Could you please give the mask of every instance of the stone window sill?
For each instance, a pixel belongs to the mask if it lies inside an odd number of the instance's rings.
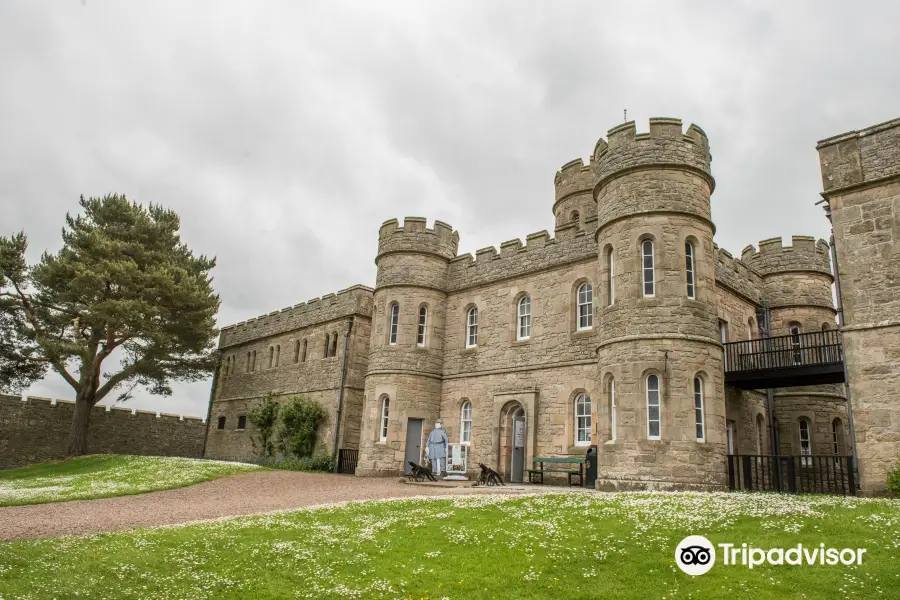
[[[594,328],[589,328],[585,329],[577,329],[572,331],[570,335],[574,338],[583,337],[588,337],[595,334],[596,332]]]

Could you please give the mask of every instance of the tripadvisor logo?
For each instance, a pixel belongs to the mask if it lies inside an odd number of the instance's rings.
[[[867,550],[863,548],[847,549],[826,548],[824,543],[810,547],[799,544],[790,548],[776,548],[766,549],[749,546],[745,543],[738,545],[731,543],[721,543],[714,545],[704,536],[692,535],[683,539],[675,549],[675,561],[679,568],[688,575],[696,576],[707,573],[716,562],[716,546],[721,551],[722,565],[727,566],[744,566],[750,569],[763,565],[790,565],[794,566],[809,565],[861,565],[863,555]]]

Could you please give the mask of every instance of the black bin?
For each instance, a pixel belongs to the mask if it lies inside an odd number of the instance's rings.
[[[597,445],[590,445],[586,451],[584,467],[583,487],[592,489],[595,487],[598,471],[597,459],[598,457]]]

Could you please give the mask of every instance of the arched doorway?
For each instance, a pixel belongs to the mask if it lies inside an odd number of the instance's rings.
[[[506,403],[500,411],[499,418],[499,434],[498,438],[499,446],[498,464],[506,480],[512,482],[522,482],[524,473],[527,450],[526,445],[527,433],[526,412],[522,404],[515,400]]]

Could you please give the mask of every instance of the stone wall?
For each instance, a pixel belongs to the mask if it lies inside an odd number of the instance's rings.
[[[92,410],[87,447],[88,453],[95,454],[111,453],[118,454],[171,456],[199,458],[202,452],[205,424],[201,418],[141,411],[134,413],[128,408],[114,407],[109,410],[99,405]],[[0,468],[11,468],[64,457],[70,428],[74,412],[74,402],[55,401],[45,398],[29,397],[26,402],[17,396],[0,395]]]
[[[900,396],[897,391],[900,378],[900,118],[862,130],[850,132],[821,141],[817,145],[821,166],[824,196],[828,200],[835,241],[843,309],[843,334],[849,383],[851,388],[862,491],[869,493],[884,493],[887,470],[900,456]]]

